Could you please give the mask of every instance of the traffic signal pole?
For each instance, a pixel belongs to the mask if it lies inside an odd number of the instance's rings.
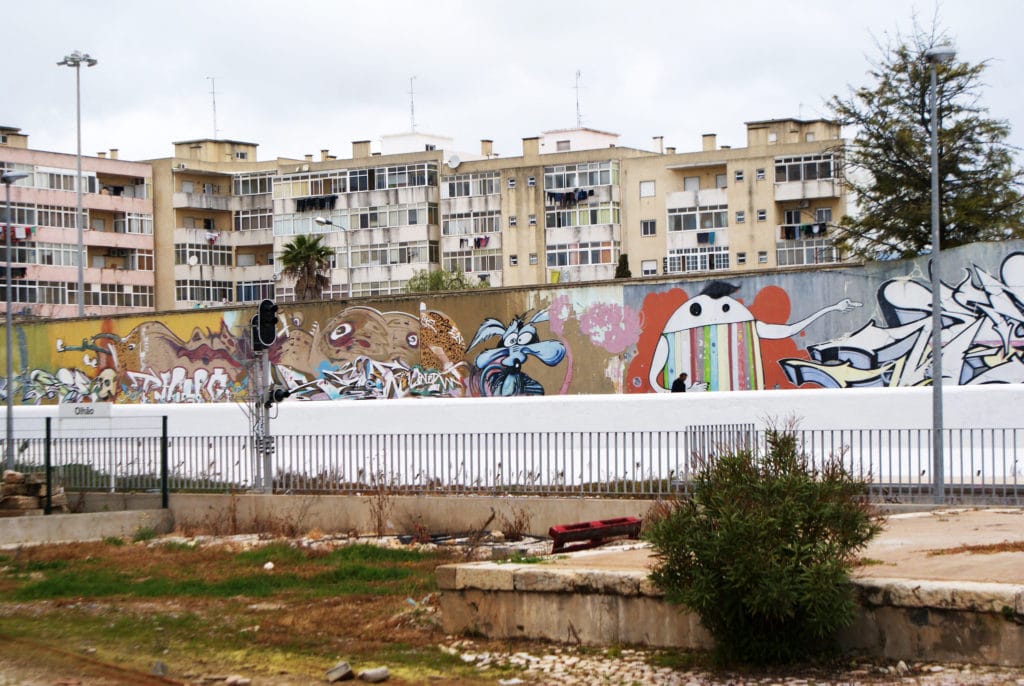
[[[265,493],[273,493],[273,467],[272,460],[275,447],[270,429],[270,408],[275,397],[272,381],[269,350],[276,339],[276,320],[277,306],[272,300],[264,300],[260,303],[258,313],[252,317],[250,325],[254,363],[250,381],[250,389],[254,403],[252,419],[254,466],[254,486],[259,485],[260,490]]]

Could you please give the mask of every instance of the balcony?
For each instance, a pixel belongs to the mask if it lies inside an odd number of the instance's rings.
[[[621,242],[621,224],[595,224],[593,225],[560,227],[545,229],[545,241],[548,245],[564,243],[593,242],[610,241],[617,243]]]
[[[193,193],[177,192],[172,195],[172,207],[175,209],[199,209],[219,211],[228,211],[232,209],[231,204],[232,196],[210,194],[206,193]]]
[[[777,241],[788,241],[814,239],[825,238],[829,232],[827,223],[814,223],[812,224],[786,224],[777,226]]]
[[[593,264],[586,265],[547,267],[548,283],[560,283],[590,281],[603,281],[613,279],[616,268],[616,264]]]
[[[838,178],[809,180],[774,183],[774,198],[775,202],[795,201],[807,199],[830,198],[838,198],[841,194],[841,182]]]
[[[707,229],[668,232],[666,246],[669,250],[676,249],[694,248],[704,246],[728,246],[728,229],[723,228]]]
[[[727,188],[711,188],[692,191],[680,191],[668,193],[666,197],[666,209],[680,209],[704,206],[712,206],[727,205]]]

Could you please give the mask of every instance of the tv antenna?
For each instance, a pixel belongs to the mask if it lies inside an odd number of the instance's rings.
[[[415,118],[414,87],[414,81],[416,77],[412,76],[409,80],[410,84],[409,97],[410,95],[410,120],[411,132],[415,132],[416,128]]]
[[[582,119],[580,105],[580,91],[581,87],[580,85],[581,71],[577,69],[575,76],[576,104],[576,128],[582,128]]]
[[[217,141],[218,131],[217,124],[216,103],[215,77],[209,77],[208,75],[207,79],[211,81],[212,110],[213,118],[213,139]]]

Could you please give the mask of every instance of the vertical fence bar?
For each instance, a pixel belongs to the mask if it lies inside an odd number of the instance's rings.
[[[44,507],[44,515],[50,515],[52,512],[52,497],[53,487],[51,457],[51,441],[52,439],[51,426],[52,417],[45,417],[45,424],[44,464],[46,495]]]
[[[161,498],[162,508],[166,510],[169,506],[168,460],[168,418],[165,414],[162,418],[161,428],[160,449],[160,466]]]

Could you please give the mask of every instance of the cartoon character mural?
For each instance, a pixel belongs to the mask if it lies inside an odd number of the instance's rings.
[[[687,373],[695,390],[752,390],[766,388],[765,371],[761,345],[762,339],[787,339],[799,333],[817,319],[830,312],[846,312],[862,304],[846,299],[820,310],[794,323],[771,323],[759,320],[749,308],[732,296],[740,287],[723,281],[712,281],[696,297],[686,300],[674,310],[662,328],[653,351],[649,352],[648,383],[655,392],[669,392],[673,380],[682,372]]]
[[[879,325],[873,320],[849,337],[808,346],[812,360],[783,360],[781,364],[794,383],[811,383],[830,388],[873,386],[908,386],[931,384],[932,293],[930,287],[909,278],[888,280],[878,289],[878,300],[885,324]],[[960,385],[999,383],[1024,383],[1024,253],[1014,252],[1003,259],[998,279],[975,265],[953,288],[943,283],[940,288],[942,311],[942,377]]]
[[[549,320],[548,309],[542,309],[527,320],[525,315],[516,316],[507,325],[494,318],[488,318],[479,327],[472,341],[467,348],[467,352],[479,344],[494,337],[499,337],[497,346],[480,352],[474,359],[475,368],[471,381],[474,395],[489,396],[542,395],[546,392],[542,385],[523,371],[523,366],[533,357],[551,368],[559,363],[566,357],[566,347],[562,342],[554,340],[540,340],[535,324]]]
[[[302,328],[304,317],[302,312],[288,312],[280,316],[284,321],[284,331],[269,351],[274,373],[292,392],[293,397],[307,400],[353,398],[394,398],[416,395],[458,396],[462,394],[468,366],[464,359],[464,338],[455,323],[443,313],[429,310],[421,302],[419,317],[401,312],[380,312],[373,308],[362,306],[348,307],[332,316],[323,328],[315,321],[307,330]]]

